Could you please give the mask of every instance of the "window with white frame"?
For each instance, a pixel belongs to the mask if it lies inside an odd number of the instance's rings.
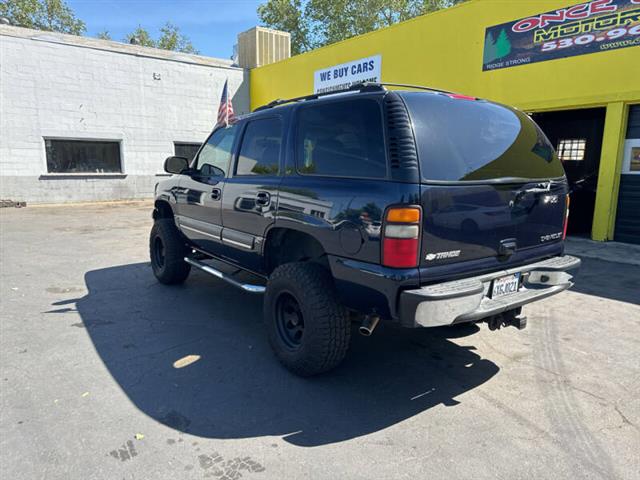
[[[559,141],[557,150],[558,152],[558,156],[561,161],[583,161],[585,157],[587,139],[563,139]]]
[[[122,173],[120,141],[88,140],[45,139],[46,156],[48,173],[74,173],[91,174],[114,173]]]

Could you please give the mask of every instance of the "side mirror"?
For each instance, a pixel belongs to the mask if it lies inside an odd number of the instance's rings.
[[[164,169],[167,173],[176,174],[181,174],[189,168],[189,162],[187,158],[176,156],[171,156],[166,159],[164,165]]]

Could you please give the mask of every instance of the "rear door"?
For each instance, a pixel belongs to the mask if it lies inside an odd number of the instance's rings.
[[[249,120],[245,125],[232,174],[226,181],[222,201],[222,218],[223,224],[222,239],[225,249],[224,255],[252,270],[257,271],[261,268],[261,251],[263,239],[268,226],[273,222],[278,200],[278,186],[281,180],[279,176],[283,146],[284,120],[279,114],[268,115]]]
[[[238,128],[235,124],[225,128],[219,128],[212,133],[195,157],[190,174],[182,176],[179,187],[179,192],[176,197],[177,203],[177,221],[182,232],[198,246],[214,254],[219,254],[222,228],[222,220],[221,207],[225,178],[228,172],[231,159],[231,154],[238,132]]]
[[[407,92],[403,96],[413,122],[421,169],[421,200],[424,211],[423,219],[422,266],[443,265],[466,261],[493,258],[507,264],[522,257],[514,254],[530,249],[538,249],[542,257],[547,251],[544,246],[562,241],[567,187],[562,165],[544,134],[525,113],[503,106],[485,101],[438,94]],[[528,259],[536,255],[529,252]]]

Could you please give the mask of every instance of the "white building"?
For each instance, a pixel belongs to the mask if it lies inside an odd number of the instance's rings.
[[[248,70],[232,66],[231,61],[173,52],[89,38],[0,25],[0,199],[37,203],[150,198],[155,184],[163,173],[164,158],[176,154],[189,155],[197,145],[204,141],[214,126],[223,85],[227,78],[235,112],[241,113],[249,111],[249,93]]]

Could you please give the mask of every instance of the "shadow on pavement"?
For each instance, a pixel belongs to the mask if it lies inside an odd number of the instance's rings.
[[[198,272],[192,274],[184,286],[168,287],[156,283],[148,264],[132,264],[88,272],[85,277],[89,293],[83,298],[57,302],[61,306],[75,302],[85,327],[106,367],[122,389],[140,410],[169,427],[198,436],[225,439],[265,436],[282,436],[290,443],[301,446],[317,446],[347,440],[384,429],[440,404],[451,406],[458,403],[455,398],[489,380],[499,369],[495,364],[478,356],[470,346],[459,346],[447,339],[454,336],[462,338],[477,331],[475,326],[452,329],[406,330],[384,325],[369,339],[354,334],[348,358],[338,369],[320,377],[300,379],[282,368],[270,351],[262,323],[262,297],[244,293]],[[182,368],[175,367],[198,359]]]
[[[582,264],[580,270],[575,276],[575,284],[572,290],[581,293],[610,299],[633,304],[640,304],[640,269],[637,265],[611,262],[590,258],[582,258]]]

